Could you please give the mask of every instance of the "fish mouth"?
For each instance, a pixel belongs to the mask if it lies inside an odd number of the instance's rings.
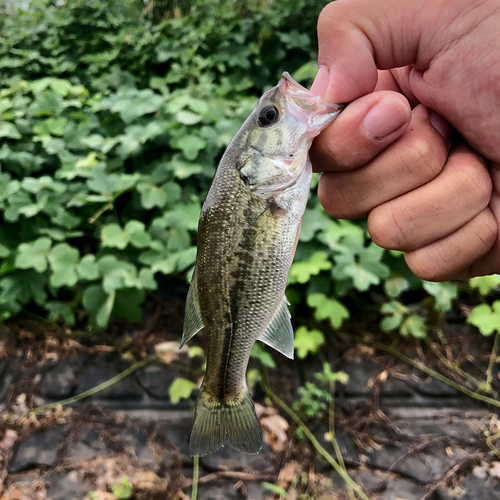
[[[324,128],[331,123],[346,106],[345,104],[341,104],[331,103],[324,100],[319,96],[313,93],[294,80],[288,72],[283,72],[282,76],[278,84],[279,89],[286,99],[287,107],[287,111],[298,120],[309,125],[312,134],[317,135]]]

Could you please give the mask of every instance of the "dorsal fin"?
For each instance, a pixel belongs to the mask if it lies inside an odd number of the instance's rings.
[[[294,355],[294,334],[290,319],[291,316],[287,306],[289,304],[285,296],[266,329],[259,340],[273,348],[288,358],[293,359]]]
[[[202,320],[198,297],[197,274],[195,269],[187,296],[186,302],[184,324],[182,337],[180,347],[181,347],[197,334],[200,330],[204,328],[203,320]]]

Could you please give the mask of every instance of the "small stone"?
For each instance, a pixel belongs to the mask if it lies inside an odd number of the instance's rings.
[[[58,400],[67,398],[73,395],[78,383],[79,374],[82,368],[83,362],[82,358],[70,358],[59,363],[48,369],[44,375],[39,387],[40,394],[50,399]]]
[[[86,486],[82,480],[78,476],[77,471],[73,471],[68,474],[59,473],[61,474],[46,475],[44,478],[50,485],[47,492],[47,498],[51,500],[83,500],[91,487]]]
[[[37,432],[27,439],[19,444],[10,465],[8,469],[10,473],[20,472],[28,469],[42,466],[53,467],[57,460],[57,451],[59,443],[67,426],[59,426],[46,430]]]
[[[92,362],[84,368],[81,377],[80,383],[75,394],[79,394],[94,388],[99,385],[118,375],[122,370],[118,370],[117,359],[100,359]],[[140,388],[132,377],[129,376],[92,396],[93,398],[119,400],[142,400],[143,394]]]

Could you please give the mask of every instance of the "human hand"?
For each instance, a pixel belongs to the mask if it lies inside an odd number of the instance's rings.
[[[318,139],[312,152],[313,164],[317,169],[326,170],[319,185],[319,199],[330,214],[337,217],[354,218],[369,213],[368,228],[374,240],[381,246],[403,250],[410,268],[421,278],[432,280],[464,278],[476,275],[500,272],[500,242],[497,235],[500,218],[500,165],[494,162],[500,159],[500,42],[494,33],[500,16],[494,8],[500,6],[498,1],[466,2],[387,0],[374,3],[369,0],[339,0],[325,8],[318,23],[320,47],[320,71],[313,87],[314,91],[335,102],[351,101],[368,94],[352,103]],[[461,133],[466,143],[451,148],[448,138],[451,128],[438,114],[428,110],[426,106],[438,111]],[[476,148],[491,163],[489,175],[485,162],[466,145]],[[397,70],[377,72],[375,60],[381,69],[407,65]],[[416,106],[411,113],[406,101],[401,92]],[[378,113],[369,113],[379,101]]]

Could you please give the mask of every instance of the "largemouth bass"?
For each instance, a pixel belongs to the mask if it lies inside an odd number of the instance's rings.
[[[202,210],[199,222],[196,265],[187,299],[182,345],[203,328],[207,328],[208,344],[206,373],[199,394],[189,448],[191,456],[208,454],[227,444],[244,453],[258,453],[262,445],[262,434],[245,378],[247,366],[253,345],[258,339],[288,357],[293,359],[293,333],[285,290],[309,193],[312,171],[308,154],[313,138],[336,118],[342,107],[324,101],[294,81],[288,73],[283,73],[278,85],[265,93],[230,143],[222,158]]]

